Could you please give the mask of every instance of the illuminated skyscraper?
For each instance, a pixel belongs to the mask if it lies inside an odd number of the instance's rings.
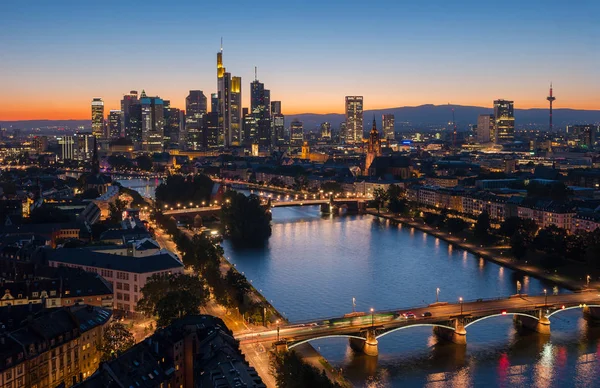
[[[147,97],[143,91],[140,99],[142,118],[142,149],[145,151],[149,151],[154,152],[163,150],[164,124],[164,103],[162,99],[158,97]]]
[[[131,138],[132,134],[130,120],[130,114],[131,106],[139,103],[138,99],[138,95],[137,91],[133,90],[128,94],[124,95],[121,101],[121,110],[122,114],[121,121],[122,127],[121,132],[123,136]]]
[[[300,121],[296,119],[291,123],[290,128],[290,137],[291,135],[290,144],[293,146],[302,146],[303,142],[304,142],[303,127],[303,123]]]
[[[253,143],[257,141],[260,147],[270,147],[272,138],[271,133],[270,110],[270,91],[264,88],[264,84],[255,79],[251,84],[251,113],[255,119],[254,124],[258,127],[252,132],[256,133],[257,138],[252,141]]]
[[[271,126],[272,144],[275,145],[280,146],[286,143],[285,126],[285,118],[281,110],[281,101],[271,101]]]
[[[395,138],[395,116],[392,114],[383,114],[382,117],[382,127],[385,139],[390,140],[394,140]]]
[[[515,102],[501,99],[494,101],[494,115],[495,119],[494,128],[494,143],[505,143],[514,141],[515,120],[514,117],[514,103]]]
[[[321,139],[326,140],[331,140],[332,136],[331,129],[331,125],[329,122],[325,122],[320,124],[320,133]]]
[[[108,117],[109,136],[114,139],[121,137],[122,123],[121,121],[122,117],[122,110],[111,110]]]
[[[186,116],[185,125],[187,148],[193,150],[197,150],[203,148],[205,145],[205,134],[203,133],[205,116],[207,113],[207,99],[202,90],[191,90],[186,98]]]
[[[346,136],[345,141],[349,144],[354,144],[361,143],[363,139],[363,96],[346,96],[345,99],[346,127]]]
[[[482,114],[478,116],[478,119],[476,133],[476,139],[477,143],[481,144],[488,143],[492,140],[492,135],[494,135],[494,128],[495,120],[494,115],[488,114]]]
[[[180,109],[176,108],[170,106],[170,100],[163,100],[164,118],[164,137],[163,142],[166,149],[179,148],[180,136],[184,119],[182,121],[182,114]]]
[[[236,146],[240,144],[242,119],[241,110],[241,77],[233,77],[228,73],[223,65],[223,49],[221,44],[220,52],[217,53],[217,66],[218,108],[220,132],[219,136],[220,142],[218,142],[226,147]]]
[[[58,143],[61,147],[61,159],[64,160],[70,160],[74,159],[74,138],[71,136],[63,136],[58,138]]]
[[[219,104],[218,93],[212,93],[211,96],[211,112],[219,113],[218,112],[219,108]]]
[[[241,77],[231,77],[230,106],[230,110],[231,116],[230,120],[229,143],[228,141],[229,146],[237,146],[241,145],[242,139],[242,90]]]
[[[281,101],[272,101],[271,104],[271,114],[273,115],[278,114],[282,114],[281,105]]]
[[[91,105],[91,110],[92,132],[96,137],[105,138],[104,123],[104,103],[102,98],[93,98]]]

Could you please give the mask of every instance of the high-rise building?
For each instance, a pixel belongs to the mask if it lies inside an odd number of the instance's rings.
[[[331,140],[332,136],[331,129],[331,125],[329,122],[325,122],[320,124],[320,135],[321,139],[326,140]]]
[[[345,141],[349,144],[354,144],[361,143],[363,138],[363,96],[346,96],[345,99],[346,127],[346,134]]]
[[[122,125],[121,132],[124,136],[129,138],[131,137],[130,120],[130,107],[133,105],[138,104],[138,95],[137,91],[133,90],[128,94],[124,95],[121,101],[121,108],[122,116],[121,121]]]
[[[212,93],[211,96],[211,112],[219,113],[218,112],[219,108],[219,104],[218,93]]]
[[[282,114],[281,105],[281,101],[272,101],[271,104],[271,114],[273,115],[278,114]]]
[[[79,133],[75,134],[74,139],[74,159],[82,161],[91,161],[94,153],[95,136],[89,132],[87,133]]]
[[[346,141],[347,133],[346,122],[342,122],[341,124],[340,122],[339,133],[339,142],[341,143],[345,143]]]
[[[205,135],[203,132],[205,116],[207,113],[207,99],[202,90],[191,90],[186,98],[186,114],[185,127],[187,148],[193,150],[199,150],[206,146]]]
[[[92,132],[96,137],[105,138],[104,123],[104,103],[102,98],[93,98],[91,105],[91,110]]]
[[[207,114],[204,128],[206,129],[202,132],[206,135],[201,139],[204,143],[204,147],[210,148],[214,148],[219,147],[219,133],[220,129],[219,122],[219,116],[217,111],[215,111]]]
[[[383,132],[385,139],[390,140],[394,140],[395,138],[395,116],[392,114],[383,114],[382,117],[382,126]]]
[[[170,106],[170,100],[163,100],[164,118],[164,138],[163,142],[166,149],[179,148],[180,136],[182,128],[182,117],[181,110]]]
[[[133,142],[135,149],[140,149],[142,141],[142,107],[138,100],[136,103],[129,105],[129,109],[128,122],[126,129],[125,137],[129,139]]]
[[[35,136],[33,140],[33,146],[35,150],[38,154],[46,152],[48,149],[48,136]]]
[[[232,76],[231,80],[230,103],[230,110],[231,116],[230,121],[229,146],[240,146],[243,140],[242,123],[242,83],[241,77]]]
[[[495,119],[494,128],[494,139],[495,143],[505,143],[514,141],[515,120],[514,115],[514,103],[515,102],[501,99],[494,101],[494,115]]]
[[[109,134],[110,138],[114,138],[113,139],[121,137],[122,123],[121,121],[123,116],[121,110],[111,110],[109,114],[108,120]]]
[[[579,146],[585,148],[589,149],[593,149],[596,143],[597,133],[600,129],[598,126],[586,124],[587,125],[575,125],[567,127],[567,133],[575,136],[578,141]]]
[[[270,111],[270,91],[264,88],[264,84],[255,79],[251,84],[251,114],[255,117],[253,122],[256,127],[254,130],[250,130],[251,133],[258,138],[252,139],[252,143],[257,142],[260,147],[270,147],[272,138],[271,132]]]
[[[63,136],[58,138],[58,143],[61,147],[61,159],[64,160],[73,160],[74,158],[74,138],[71,136]]]
[[[490,114],[480,114],[478,117],[476,133],[476,142],[480,144],[489,143],[492,139],[492,135],[495,133],[494,128],[495,120],[494,115]]]
[[[148,97],[143,90],[140,98],[142,118],[142,150],[151,152],[162,151],[163,147],[164,127],[164,103],[162,99],[158,97]]]
[[[218,107],[220,131],[219,137],[220,143],[226,147],[239,145],[241,140],[241,126],[242,122],[241,107],[241,77],[233,77],[228,73],[223,65],[223,48],[221,47],[220,51],[217,55]]]
[[[296,119],[290,125],[290,144],[293,146],[302,146],[303,142],[304,142],[303,123],[300,121]]]

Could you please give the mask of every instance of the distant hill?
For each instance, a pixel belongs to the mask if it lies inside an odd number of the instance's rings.
[[[390,113],[394,115],[398,128],[403,121],[415,126],[442,126],[452,121],[452,108],[455,108],[455,118],[459,128],[467,128],[469,124],[475,124],[479,114],[489,114],[494,111],[490,108],[473,106],[451,105],[423,105],[414,107],[401,107],[364,111],[364,124],[366,129],[370,128],[374,113],[379,128],[381,128],[381,114]],[[581,123],[600,123],[600,110],[555,109],[553,113],[555,126],[560,127]],[[0,121],[0,127],[26,129],[48,127],[65,127],[74,129],[81,125],[88,129],[92,126],[90,120],[28,120],[26,121]],[[317,128],[321,123],[326,121],[331,123],[333,128],[338,129],[341,122],[345,121],[345,114],[319,114],[306,113],[294,115],[286,115],[286,127],[296,118],[303,122],[305,130],[311,130]],[[548,109],[515,109],[515,116],[517,128],[531,125],[546,128],[548,124]]]
[[[371,126],[373,114],[375,114],[378,127],[381,128],[381,114],[394,114],[397,128],[401,122],[407,122],[415,126],[444,125],[452,121],[452,108],[455,108],[455,118],[458,126],[465,129],[470,124],[476,124],[478,114],[493,114],[493,109],[484,107],[453,105],[423,105],[414,107],[401,107],[364,111],[364,124],[367,129]],[[559,127],[580,123],[600,123],[600,110],[553,109],[553,116],[554,126]],[[345,116],[341,114],[310,114],[286,115],[286,125],[296,118],[303,122],[305,130],[310,130],[316,128],[323,122],[327,121],[331,123],[333,128],[338,128],[341,122],[345,121]],[[547,127],[549,118],[547,109],[515,109],[515,118],[517,127],[532,125]]]

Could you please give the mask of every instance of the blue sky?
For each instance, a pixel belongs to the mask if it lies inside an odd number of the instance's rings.
[[[366,109],[432,103],[448,103],[489,106],[494,98],[512,98],[517,107],[544,106],[549,82],[554,81],[557,107],[600,109],[600,23],[596,20],[600,10],[599,1],[415,1],[263,1],[255,3],[244,1],[211,2],[205,1],[9,1],[0,6],[0,119],[35,118],[88,118],[91,97],[104,97],[108,109],[117,109],[121,95],[133,88],[171,100],[175,106],[183,107],[183,100],[189,89],[203,89],[207,95],[216,90],[215,55],[223,36],[225,66],[232,74],[242,76],[245,92],[253,76],[254,66],[258,66],[259,79],[271,90],[272,98],[283,100],[284,112],[342,112],[345,94],[364,95]],[[243,101],[247,104],[249,94],[244,92]]]

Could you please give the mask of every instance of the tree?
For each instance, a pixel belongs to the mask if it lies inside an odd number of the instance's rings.
[[[406,200],[404,199],[400,199],[396,197],[394,197],[390,199],[388,206],[389,210],[394,213],[401,214],[405,214],[408,212],[409,208]]]
[[[152,170],[153,166],[153,162],[151,157],[147,155],[139,155],[135,160],[136,163],[139,169],[146,171],[148,171]]]
[[[546,266],[553,267],[563,264],[567,250],[567,233],[565,230],[554,225],[551,225],[540,230],[534,240],[534,248],[547,254],[542,263]]]
[[[468,224],[467,222],[460,218],[448,218],[446,224],[449,232],[453,233],[457,233],[461,232],[465,229],[467,228]]]
[[[373,200],[377,209],[377,210],[379,214],[380,208],[387,199],[387,192],[381,188],[376,188],[373,193]]]
[[[398,199],[402,196],[404,191],[400,186],[392,184],[388,187],[387,194],[389,200]]]
[[[198,306],[205,304],[208,300],[209,294],[204,280],[197,276],[184,274],[180,274],[158,275],[156,274],[149,278],[143,288],[141,289],[142,297],[137,303],[137,310],[150,316],[159,315],[158,308],[160,303],[169,293],[178,292],[171,297],[179,297],[183,295],[181,292],[186,291],[185,296],[189,296]]]
[[[246,195],[234,191],[227,193],[224,205],[221,207],[221,218],[224,229],[224,234],[229,236],[236,245],[255,246],[263,245],[271,235],[271,219],[270,210],[263,206],[259,197],[255,195],[244,196]]]
[[[158,316],[157,325],[161,327],[167,326],[177,319],[189,314],[197,314],[201,305],[203,304],[196,294],[187,290],[175,290],[166,293],[158,302],[156,308],[156,315]]]
[[[490,223],[490,219],[488,211],[484,211],[478,216],[474,231],[475,237],[481,240],[487,240],[489,237]]]
[[[135,344],[135,338],[122,323],[117,322],[113,322],[106,328],[103,334],[101,342],[97,346],[98,351],[101,353],[101,361],[107,361],[111,359],[115,356],[127,350]]]
[[[529,248],[528,247],[530,242],[526,239],[524,235],[520,233],[515,233],[510,237],[511,252],[515,258],[519,260],[523,259],[526,255]]]
[[[155,195],[157,201],[175,206],[177,203],[186,204],[192,203],[197,204],[204,202],[208,203],[211,199],[211,195],[214,183],[211,178],[203,174],[186,177],[182,175],[171,175],[160,185],[156,188]]]
[[[278,387],[295,388],[313,387],[328,388],[342,388],[339,384],[331,381],[327,376],[324,371],[321,372],[316,368],[304,362],[300,356],[294,350],[277,354],[272,360],[271,367]]]
[[[112,222],[118,222],[122,221],[123,217],[122,214],[125,209],[126,209],[127,203],[127,202],[118,198],[115,201],[109,204],[109,220]]]

